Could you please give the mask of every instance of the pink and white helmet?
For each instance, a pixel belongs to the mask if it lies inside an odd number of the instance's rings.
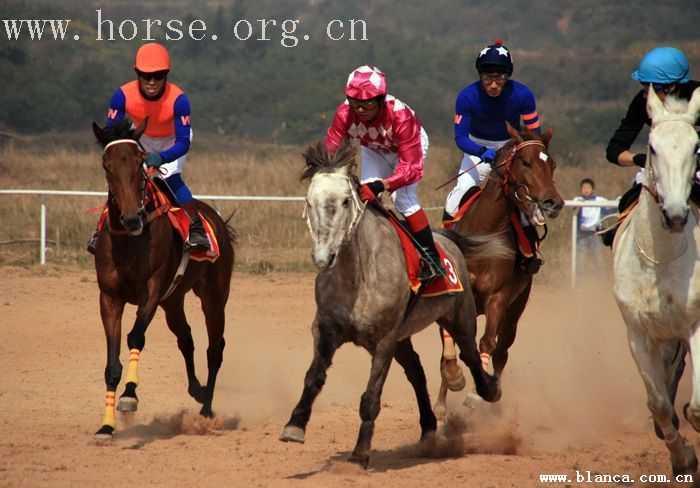
[[[364,65],[357,68],[349,75],[347,84],[344,90],[345,94],[349,97],[361,100],[366,100],[385,95],[386,93],[386,81],[384,73],[380,70],[370,65]]]

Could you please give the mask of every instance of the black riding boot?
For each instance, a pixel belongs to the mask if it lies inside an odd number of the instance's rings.
[[[181,206],[187,214],[190,221],[189,234],[188,239],[184,246],[186,250],[192,249],[199,250],[206,250],[210,249],[209,241],[206,235],[204,227],[201,218],[199,217],[197,205],[195,200],[192,200]]]
[[[423,282],[429,281],[437,276],[447,277],[447,273],[442,263],[438,252],[436,248],[432,233],[430,227],[426,227],[418,232],[412,232],[413,237],[421,247],[431,262],[426,266],[422,267],[419,279]]]
[[[87,250],[90,254],[94,255],[96,254],[96,250],[97,242],[100,232],[99,230],[95,230],[95,231],[92,236],[87,243]]]
[[[528,258],[524,258],[520,266],[529,274],[536,274],[544,263],[544,262],[538,250],[538,244],[539,238],[535,225],[524,225],[523,230],[530,244],[533,255]]]

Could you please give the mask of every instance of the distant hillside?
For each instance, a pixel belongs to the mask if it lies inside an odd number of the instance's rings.
[[[0,24],[0,108],[0,126],[20,132],[41,132],[51,130],[86,130],[91,119],[103,120],[109,98],[120,84],[133,78],[133,57],[140,41],[96,41],[96,8],[117,26],[125,19],[135,20],[139,39],[145,34],[144,19],[179,19],[186,25],[196,18],[206,21],[208,37],[215,32],[220,39],[166,41],[174,63],[170,79],[185,89],[192,102],[194,130],[216,131],[270,141],[305,142],[321,135],[341,97],[348,71],[360,64],[373,63],[387,72],[390,92],[415,108],[432,136],[451,139],[454,98],[459,90],[477,77],[472,64],[479,49],[498,37],[514,52],[515,78],[529,85],[537,96],[544,125],[558,125],[558,144],[568,147],[605,143],[638,86],[629,76],[643,53],[661,43],[684,48],[698,77],[700,4],[697,0],[546,1],[478,0],[467,2],[456,0],[415,1],[374,0],[359,2],[328,0],[185,2],[92,2],[88,8],[83,0],[37,2],[0,0],[2,19],[72,19],[69,38],[63,41],[8,40],[5,26]],[[364,19],[367,25],[367,41],[332,40],[326,38],[326,25],[332,20]],[[298,19],[298,47],[282,48],[280,23],[286,19]],[[233,26],[244,18],[253,28],[250,41],[235,40]],[[259,19],[276,20],[278,26],[268,25],[268,41],[253,40],[261,36]],[[163,40],[164,30],[153,29],[154,38]],[[80,42],[71,40],[74,33],[80,34]]]

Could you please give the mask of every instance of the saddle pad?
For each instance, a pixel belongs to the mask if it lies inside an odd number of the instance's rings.
[[[215,234],[210,224],[200,212],[199,214],[203,224],[210,245],[210,249],[205,251],[201,250],[190,250],[190,259],[196,261],[205,261],[215,262],[219,256],[219,245]],[[189,235],[189,229],[190,221],[185,211],[178,207],[172,208],[167,212],[168,218],[174,228],[185,243]]]
[[[415,293],[421,288],[422,284],[419,279],[422,263],[421,255],[408,235],[407,231],[396,217],[389,213],[389,220],[395,228],[399,236],[404,253],[411,290]],[[464,290],[453,263],[447,256],[440,246],[436,242],[436,247],[440,255],[441,261],[447,273],[447,277],[438,277],[428,284],[421,295],[424,297],[432,297],[450,293],[458,293]]]
[[[442,228],[453,229],[454,225],[467,213],[471,206],[482,193],[482,189],[476,186],[471,188],[466,192],[472,192],[472,195],[468,196],[466,201],[462,204],[455,215],[452,220],[443,221],[441,225]]]

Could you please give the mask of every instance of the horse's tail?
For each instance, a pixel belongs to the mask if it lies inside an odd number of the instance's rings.
[[[487,259],[509,259],[514,257],[514,251],[505,238],[505,232],[500,232],[488,234],[478,234],[469,236],[465,236],[454,231],[446,229],[441,229],[436,231],[445,236],[456,244],[466,259],[473,261]]]
[[[233,226],[230,222],[236,214],[236,210],[233,210],[229,216],[229,217],[224,220],[224,225],[230,241],[233,247],[237,242],[237,235],[235,230]]]

